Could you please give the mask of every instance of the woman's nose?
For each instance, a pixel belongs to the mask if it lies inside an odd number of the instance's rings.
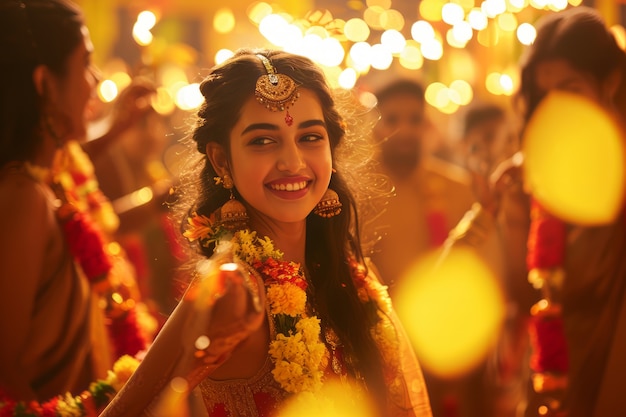
[[[92,64],[91,66],[90,64],[89,70],[94,81],[96,86],[101,81],[103,80],[103,74],[101,70],[96,66]]]
[[[280,154],[279,160],[277,166],[279,170],[291,173],[296,173],[305,166],[304,159],[300,149],[298,148],[297,144],[293,143],[291,144],[285,144]]]

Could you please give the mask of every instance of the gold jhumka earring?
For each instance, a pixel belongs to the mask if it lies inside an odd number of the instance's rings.
[[[313,210],[314,213],[319,216],[324,218],[328,218],[333,217],[337,215],[341,212],[342,203],[340,202],[338,194],[332,189],[328,188],[320,201]]]
[[[267,74],[261,75],[257,80],[255,88],[255,95],[259,103],[263,105],[269,110],[274,112],[286,110],[285,119],[285,123],[290,127],[293,123],[293,118],[289,113],[288,109],[290,105],[293,105],[299,96],[296,82],[289,76],[282,74],[278,74],[268,58],[261,54],[255,55],[261,60],[266,70]]]
[[[246,209],[243,204],[236,199],[233,192],[234,184],[230,174],[224,174],[223,177],[215,177],[214,180],[217,185],[221,184],[223,188],[230,191],[230,198],[219,210],[219,219],[217,220],[217,224],[230,231],[234,231],[246,228],[249,218]]]

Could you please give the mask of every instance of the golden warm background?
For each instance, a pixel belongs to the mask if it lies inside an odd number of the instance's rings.
[[[478,96],[506,104],[518,86],[517,63],[524,47],[534,39],[534,22],[546,12],[584,4],[598,8],[623,44],[625,38],[622,23],[626,3],[621,0],[420,0],[346,0],[253,2],[245,0],[223,2],[200,0],[78,0],[84,10],[96,49],[95,61],[103,71],[106,80],[113,81],[119,90],[129,81],[128,75],[149,74],[161,87],[161,111],[170,112],[174,104],[186,111],[197,106],[193,88],[181,89],[200,80],[202,71],[223,59],[239,47],[270,47],[299,52],[308,55],[325,67],[332,84],[348,89],[374,86],[395,75],[414,76],[426,85],[428,103],[442,114],[453,114]],[[112,84],[106,81],[100,89],[103,102],[113,100],[116,94]]]

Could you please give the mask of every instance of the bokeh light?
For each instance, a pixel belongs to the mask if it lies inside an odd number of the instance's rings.
[[[499,15],[506,12],[506,0],[486,0],[481,3],[481,8],[484,13],[490,18],[494,18]]]
[[[250,20],[258,26],[262,20],[273,12],[272,6],[265,2],[257,2],[250,5],[247,10],[247,14]]]
[[[145,46],[150,44],[153,40],[153,35],[150,30],[155,26],[157,19],[155,14],[151,11],[143,11],[138,14],[137,19],[133,26],[132,33],[133,39],[141,46]]]
[[[284,31],[288,24],[284,17],[278,14],[269,14],[263,18],[259,24],[259,31],[265,38],[271,42],[276,45],[281,45],[284,39]]]
[[[463,80],[454,80],[450,85],[450,89],[456,91],[459,96],[460,100],[458,104],[462,105],[466,105],[470,104],[473,98],[473,90],[470,84]]]
[[[340,65],[344,58],[345,54],[344,50],[342,46],[336,38],[328,37],[330,38],[323,39],[322,41],[320,53],[318,57],[318,62],[323,65],[330,66],[336,66]]]
[[[381,26],[386,30],[391,30],[389,29],[400,31],[404,28],[405,22],[403,15],[398,11],[394,9],[389,9],[391,10],[386,10],[381,14],[380,19]]]
[[[524,45],[531,45],[534,41],[536,37],[537,33],[535,27],[528,23],[523,23],[518,26],[516,34],[519,41]]]
[[[233,31],[236,21],[233,12],[230,8],[222,8],[216,11],[213,21],[213,26],[216,32],[224,34]]]
[[[376,44],[371,46],[371,58],[372,56],[371,66],[376,69],[380,70],[384,70],[389,68],[392,62],[393,57],[390,51],[381,44]]]
[[[424,58],[431,60],[439,60],[443,55],[443,45],[439,41],[435,39],[430,40],[425,42],[421,44],[421,52]]]
[[[429,254],[416,263],[403,278],[396,292],[398,296],[395,303],[398,314],[405,327],[423,367],[432,373],[444,378],[457,377],[471,371],[482,362],[495,343],[505,314],[504,296],[492,272],[471,249],[463,248],[453,248],[442,261],[438,252]]]
[[[624,147],[621,132],[613,119],[598,105],[579,95],[560,91],[550,93],[539,105],[525,130],[523,141],[523,152],[525,156],[524,170],[526,185],[532,193],[550,212],[567,221],[586,225],[603,224],[613,221],[622,206],[624,187]]]
[[[513,12],[518,12],[522,10],[529,5],[529,0],[508,0],[509,10]]]
[[[151,11],[146,10],[139,13],[137,17],[137,24],[143,28],[143,29],[148,30],[152,29],[155,25],[157,21],[156,15]]]
[[[419,13],[422,18],[428,21],[438,22],[442,20],[442,14],[441,16],[442,8],[442,0],[422,0],[419,4]]]
[[[183,87],[178,90],[176,96],[175,100],[178,107],[183,110],[192,110],[200,106],[204,99],[199,89],[199,84],[194,83]]]
[[[234,52],[228,49],[220,49],[216,54],[214,58],[214,60],[216,64],[220,64],[230,58],[234,55]]]
[[[365,21],[359,18],[353,18],[348,20],[345,24],[344,28],[344,32],[347,39],[353,42],[357,42],[366,41],[370,34],[370,30]]]
[[[352,65],[356,70],[360,71],[364,71],[368,69],[371,63],[371,45],[365,42],[358,42],[353,44],[351,48],[349,53]]]
[[[423,65],[424,60],[422,55],[420,51],[419,44],[412,40],[410,40],[406,45],[402,51],[400,55],[399,60],[400,64],[405,68],[409,69],[414,70],[420,69]]]
[[[381,36],[381,44],[385,46],[392,54],[396,54],[401,53],[404,48],[406,44],[406,40],[402,34],[398,30],[390,29],[383,32]]]
[[[427,42],[435,38],[435,32],[433,26],[428,22],[423,20],[419,20],[414,23],[411,28],[411,34],[414,40],[420,43]]]
[[[496,19],[499,28],[506,32],[514,32],[518,26],[518,22],[516,16],[512,13],[507,12],[499,15]]]
[[[175,110],[175,104],[172,96],[167,88],[161,86],[157,88],[156,94],[153,94],[151,98],[151,104],[157,113],[164,115],[167,115],[171,113]]]
[[[188,381],[180,377],[175,377],[170,381],[162,391],[152,407],[154,415],[157,415],[161,417],[173,417],[189,414],[188,400],[189,392],[189,385]]]
[[[101,82],[98,87],[97,90],[98,97],[104,102],[107,103],[111,102],[117,97],[118,93],[118,88],[114,81],[110,80],[111,79],[106,79]]]
[[[482,30],[486,28],[488,24],[488,20],[487,16],[483,13],[481,9],[475,8],[469,12],[467,20],[473,29],[478,30]]]
[[[358,76],[357,72],[352,68],[345,68],[341,73],[338,80],[340,87],[344,89],[351,89],[355,86]]]
[[[465,16],[464,11],[461,5],[454,3],[447,3],[443,5],[441,12],[442,18],[444,22],[450,25],[455,25],[463,21]]]
[[[381,22],[381,17],[385,10],[379,6],[372,6],[367,8],[364,12],[363,17],[364,21],[374,30],[382,30],[384,29]]]
[[[303,393],[295,396],[288,400],[278,413],[278,417],[344,417],[348,416],[371,417],[375,416],[374,408],[363,391],[355,383],[343,382],[336,380],[330,380],[325,382],[321,390],[314,395],[310,393]]]

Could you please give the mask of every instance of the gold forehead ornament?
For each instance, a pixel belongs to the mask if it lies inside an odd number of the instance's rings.
[[[289,76],[282,74],[278,74],[268,58],[260,54],[255,55],[261,60],[266,70],[267,74],[261,75],[257,80],[255,88],[255,94],[257,101],[268,109],[273,112],[287,110],[285,117],[286,124],[290,126],[293,122],[293,118],[289,115],[288,108],[295,103],[299,96],[298,87],[294,80]]]

